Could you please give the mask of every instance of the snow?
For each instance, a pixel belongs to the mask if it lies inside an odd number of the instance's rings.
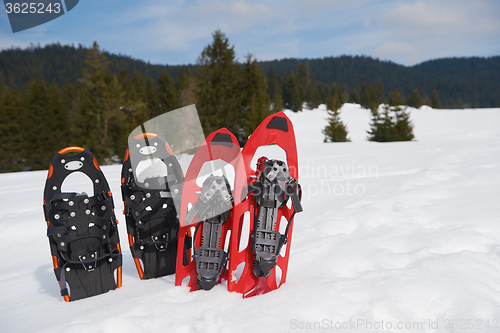
[[[246,299],[219,286],[208,292],[202,291],[190,293],[186,287],[175,287],[173,276],[144,281],[139,280],[127,244],[120,189],[120,165],[102,167],[114,195],[123,252],[123,287],[105,294],[69,303],[63,302],[53,271],[42,208],[42,194],[47,171],[0,174],[2,215],[0,222],[0,325],[2,332],[276,332],[301,331],[372,332],[497,332],[500,324],[500,109],[436,110],[426,107],[411,110],[411,118],[415,126],[413,142],[379,143],[365,141],[371,113],[353,104],[344,104],[339,115],[347,126],[352,143],[324,143],[321,131],[327,123],[325,107],[296,113],[286,111],[295,126],[298,147],[304,211],[296,216],[287,283],[277,290],[265,295]]]

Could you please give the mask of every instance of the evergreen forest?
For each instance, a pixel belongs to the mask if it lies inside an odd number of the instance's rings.
[[[432,60],[410,67],[362,56],[346,56],[317,59],[286,59],[271,61],[258,61],[251,53],[238,58],[227,36],[219,30],[214,32],[212,43],[204,47],[195,64],[176,66],[152,64],[122,55],[111,54],[101,49],[96,42],[89,48],[53,44],[42,47],[33,45],[26,49],[10,49],[0,52],[0,172],[46,169],[53,154],[60,149],[72,145],[89,148],[102,164],[121,163],[129,133],[143,122],[168,111],[191,104],[196,105],[205,134],[225,126],[234,133],[242,145],[257,126],[267,115],[285,108],[300,112],[304,107],[313,108],[325,103],[334,118],[343,103],[353,102],[373,111],[382,103],[419,107],[425,104],[437,108],[489,107],[500,106],[500,57],[482,58],[456,58]],[[349,141],[341,131],[341,138],[332,141]]]

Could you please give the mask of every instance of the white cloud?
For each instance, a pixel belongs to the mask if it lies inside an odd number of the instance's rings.
[[[385,41],[380,45],[376,48],[375,53],[378,54],[394,54],[394,55],[398,54],[400,55],[411,54],[418,51],[418,50],[413,44],[405,42],[400,41],[400,42],[389,41]]]
[[[384,18],[391,24],[396,24],[399,28],[396,32],[428,34],[432,33],[442,35],[446,35],[453,32],[478,33],[500,33],[500,24],[497,18],[500,13],[500,8],[487,1],[443,0],[438,1],[434,0],[430,0],[426,2],[422,1],[411,4],[400,4],[389,12]]]
[[[114,25],[125,26],[123,33],[117,38],[122,40],[125,46],[127,41],[134,40],[151,50],[173,52],[192,51],[195,47],[198,55],[204,45],[199,43],[206,43],[211,39],[211,35],[216,29],[220,29],[230,37],[230,42],[234,43],[232,36],[240,34],[243,39],[259,36],[263,31],[276,33],[278,29],[282,31],[286,28],[276,29],[276,21],[282,16],[282,12],[262,2],[218,0],[216,1],[204,1],[194,2],[186,5],[179,2],[143,3],[137,5],[137,10],[129,10],[111,23]],[[193,57],[185,62],[192,62],[197,58]]]
[[[0,38],[0,48],[11,47],[7,43],[29,45],[29,41],[52,42],[68,40],[87,45],[96,39],[103,48],[111,52],[127,54],[140,59],[169,64],[194,63],[204,46],[211,42],[211,34],[219,28],[229,37],[230,43],[234,45],[240,60],[248,52],[263,60],[290,57],[304,57],[315,58],[345,54],[356,55],[364,54],[405,64],[411,64],[433,58],[446,56],[483,55],[500,54],[500,3],[496,0],[389,0],[385,1],[373,0],[236,0],[197,0],[188,2],[181,0],[149,0],[123,5],[111,13],[107,10],[111,5],[86,3],[88,12],[99,7],[92,18],[92,25],[82,14],[80,26],[72,26],[73,30],[30,38],[26,35],[15,35],[10,41],[7,37]]]
[[[375,56],[388,59],[396,59],[407,64],[411,64],[432,58],[451,56],[459,56],[481,54],[482,49],[470,49],[477,46],[477,42],[486,38],[490,40],[500,36],[500,21],[496,18],[500,17],[500,6],[489,1],[480,0],[476,1],[454,0],[428,0],[409,3],[398,4],[380,17],[379,22],[385,35],[385,40],[373,50]]]

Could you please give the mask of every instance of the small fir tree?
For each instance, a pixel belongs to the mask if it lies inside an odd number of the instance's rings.
[[[344,102],[342,92],[340,87],[337,83],[333,83],[331,91],[331,95],[328,100],[327,104],[327,108],[334,111],[339,110],[342,106]]]
[[[384,88],[383,84],[380,79],[372,84],[367,84],[364,77],[361,78],[360,88],[361,94],[360,99],[361,105],[367,109],[374,111],[378,109],[379,105],[385,102],[384,92]]]
[[[414,107],[418,109],[422,106],[422,99],[420,95],[420,93],[418,89],[414,89],[408,99],[408,106]]]
[[[347,137],[348,133],[346,127],[340,119],[340,114],[338,108],[332,111],[328,111],[329,116],[328,124],[323,131],[323,133],[325,136],[324,142],[350,142],[350,139]]]
[[[349,95],[349,99],[350,103],[360,104],[361,102],[358,92],[356,89],[357,88],[352,88]]]
[[[394,126],[396,134],[396,137],[394,141],[410,141],[414,139],[413,129],[414,127],[410,120],[410,116],[409,112],[406,112],[406,108],[397,107],[394,109],[395,115],[395,124]]]
[[[431,101],[431,107],[437,109],[441,108],[441,106],[436,90],[433,90],[431,96],[430,103]]]
[[[302,110],[302,101],[300,97],[300,93],[295,73],[291,73],[284,78],[283,96],[284,106],[289,109],[296,112]]]
[[[397,88],[396,90],[391,93],[389,97],[389,105],[394,106],[406,105],[406,102],[404,98],[401,94]]]
[[[382,113],[376,111],[372,111],[372,118],[370,126],[371,128],[368,132],[369,136],[367,140],[371,141],[382,142],[405,141],[410,141],[414,138],[413,131],[413,125],[410,120],[409,114],[406,110],[406,107],[392,107],[385,105]]]

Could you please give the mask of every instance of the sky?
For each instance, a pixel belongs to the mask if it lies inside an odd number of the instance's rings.
[[[428,60],[447,57],[479,56],[484,57],[500,55],[500,0],[423,0],[419,1],[373,0],[255,0],[230,1],[226,0],[199,0],[191,1],[169,0],[80,0],[76,7],[59,18],[28,30],[12,33],[6,12],[0,10],[0,49],[55,43],[91,46],[95,40],[102,49],[112,53],[126,55],[156,64],[176,65],[181,64],[194,64],[205,46],[212,42],[212,33],[218,29],[224,32],[235,49],[238,60],[243,61],[246,55],[250,53],[259,60],[270,60],[288,58],[319,58],[344,55],[364,55],[409,66]]]

